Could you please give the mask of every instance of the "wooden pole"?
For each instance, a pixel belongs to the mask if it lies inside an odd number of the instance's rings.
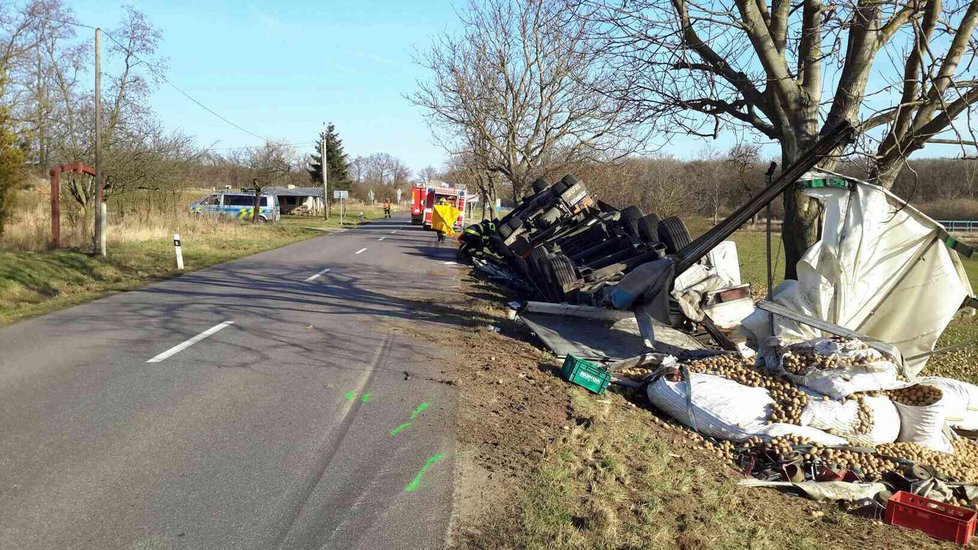
[[[101,168],[102,130],[101,79],[101,29],[96,27],[95,42],[95,153],[96,213],[95,243],[96,253],[102,256],[106,256],[105,235],[105,216],[103,204],[104,200],[104,185]]]

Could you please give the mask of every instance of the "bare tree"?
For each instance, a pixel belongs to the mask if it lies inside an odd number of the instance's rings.
[[[500,174],[513,183],[514,199],[547,166],[619,156],[634,148],[632,121],[621,107],[624,101],[599,94],[596,89],[610,85],[610,74],[597,64],[599,53],[586,38],[594,30],[591,21],[573,16],[563,3],[551,0],[472,0],[462,17],[463,33],[443,35],[429,50],[419,55],[416,62],[429,70],[429,78],[418,82],[419,89],[408,98],[425,111],[442,144],[450,153],[470,152],[485,170]]]
[[[362,183],[364,180],[366,170],[367,162],[365,158],[358,155],[351,160],[349,164],[349,172],[353,179],[353,182],[358,183]]]
[[[430,182],[438,177],[438,170],[434,167],[429,165],[424,168],[418,172],[418,177],[421,182],[426,183]]]
[[[292,176],[297,172],[298,161],[295,150],[289,145],[283,142],[267,142],[261,147],[248,149],[243,160],[250,170],[252,179],[251,184],[254,190],[255,195],[252,220],[255,224],[260,220],[259,214],[262,193],[265,188],[277,184],[287,184],[292,180]]]
[[[955,119],[967,121],[978,96],[978,84],[972,62],[975,54],[974,33],[978,20],[978,0],[844,1],[802,0],[794,4],[785,0],[669,0],[582,0],[575,3],[578,15],[601,29],[594,36],[618,77],[604,90],[610,97],[629,102],[632,114],[657,121],[664,130],[715,138],[725,128],[743,127],[780,143],[782,166],[791,162],[817,139],[822,130],[845,120],[858,124],[868,157],[869,178],[886,188],[892,185],[911,154],[942,133],[950,133],[956,142],[976,143],[973,132],[964,140]],[[794,264],[817,237],[818,208],[796,191],[785,194],[786,223],[783,235],[787,257],[787,276],[794,277]],[[833,168],[839,160],[833,156],[822,167]]]

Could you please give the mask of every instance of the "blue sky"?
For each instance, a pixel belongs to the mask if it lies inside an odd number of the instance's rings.
[[[313,142],[323,121],[334,121],[350,156],[383,151],[395,155],[417,170],[427,165],[440,166],[445,153],[435,145],[420,112],[404,98],[424,71],[412,63],[412,53],[429,45],[432,37],[456,25],[457,17],[452,3],[446,0],[319,2],[294,1],[271,4],[228,1],[157,0],[133,3],[164,34],[160,52],[168,61],[168,79],[221,115],[262,136],[290,142]],[[180,128],[198,139],[199,144],[219,148],[259,145],[261,141],[228,125],[204,111],[164,84],[153,96],[153,108],[169,127]],[[122,17],[122,5],[111,6],[104,2],[78,1],[70,3],[80,22],[112,29]],[[111,70],[110,60],[106,60],[106,70]],[[91,31],[79,29],[80,36]]]
[[[291,0],[274,4],[220,0],[153,0],[134,3],[163,34],[159,53],[168,60],[169,80],[229,119],[262,136],[294,143],[314,141],[323,120],[335,123],[350,157],[384,151],[400,158],[416,171],[428,165],[439,167],[446,154],[434,142],[420,111],[405,99],[425,72],[411,61],[414,53],[429,46],[436,35],[459,27],[456,5],[465,6],[465,0],[363,0],[351,2]],[[167,125],[195,136],[199,144],[217,149],[259,145],[262,141],[232,127],[204,111],[164,84],[153,96],[153,108]],[[78,0],[70,3],[80,22],[112,29],[122,17],[122,4]],[[684,159],[698,156],[707,146],[724,152],[737,140],[731,132],[714,142],[691,136],[677,136],[661,151]],[[917,156],[957,156],[961,149],[947,146],[929,146]],[[778,154],[777,146],[766,145],[762,154],[773,157]],[[112,59],[105,60],[107,72],[112,70]],[[299,151],[310,152],[312,147],[302,146]],[[91,31],[79,29],[80,37]]]

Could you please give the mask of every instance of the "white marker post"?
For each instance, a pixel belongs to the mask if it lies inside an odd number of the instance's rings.
[[[178,270],[183,270],[184,266],[181,243],[179,234],[175,233],[173,237],[174,244],[175,248],[176,259],[177,265]]]

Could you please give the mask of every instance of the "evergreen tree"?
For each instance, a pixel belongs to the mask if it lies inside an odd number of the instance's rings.
[[[322,157],[321,153],[324,142],[328,168],[327,179],[330,192],[334,190],[350,190],[351,182],[348,173],[346,154],[343,150],[342,143],[334,126],[331,122],[325,130],[321,132],[316,146],[316,150],[310,157],[308,172],[312,183],[322,185]]]
[[[13,123],[8,107],[0,105],[0,235],[4,233],[5,224],[12,212],[13,191],[23,181],[25,155],[24,151],[18,144],[13,129]]]

